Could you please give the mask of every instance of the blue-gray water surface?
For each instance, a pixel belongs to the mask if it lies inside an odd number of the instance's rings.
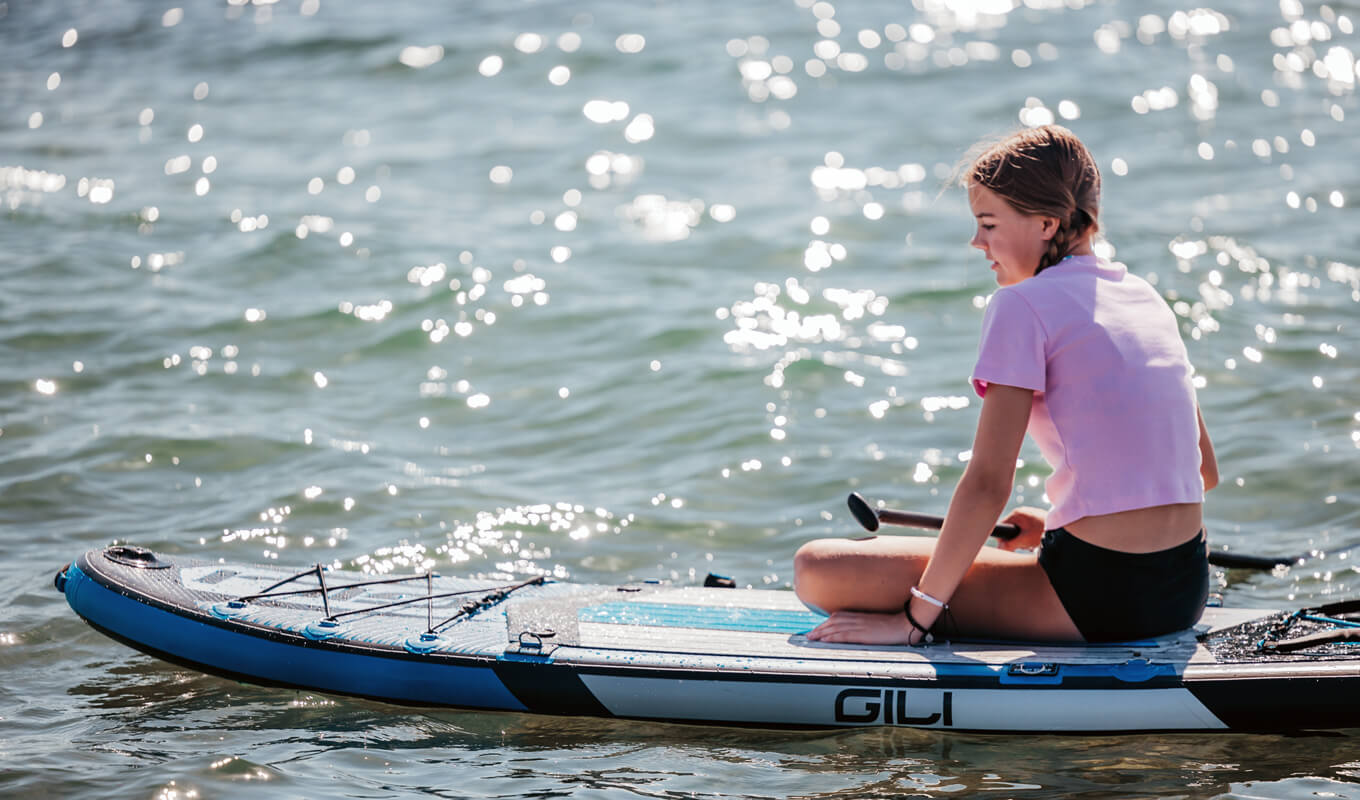
[[[978,406],[966,384],[992,274],[975,250],[963,193],[942,188],[973,141],[1025,125],[1062,122],[1088,142],[1104,170],[1103,251],[1154,282],[1180,316],[1224,478],[1205,506],[1214,544],[1256,554],[1310,554],[1294,569],[1216,575],[1225,604],[1273,608],[1357,595],[1360,533],[1360,151],[1355,3],[1212,1],[1212,8],[1126,0],[917,0],[906,2],[353,2],[345,0],[0,0],[0,715],[0,793],[17,797],[877,797],[1360,797],[1360,757],[1354,733],[1296,737],[1256,735],[992,736],[887,729],[787,732],[416,709],[232,683],[144,657],[86,627],[51,588],[52,573],[83,550],[117,540],[199,557],[401,571],[697,583],[711,569],[757,587],[788,589],[792,554],[807,537],[854,532],[842,501],[852,489],[901,507],[941,513],[966,458]],[[1014,499],[1039,503],[1046,468],[1027,445]]]

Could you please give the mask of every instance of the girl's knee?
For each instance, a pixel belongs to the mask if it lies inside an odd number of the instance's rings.
[[[827,569],[835,540],[819,539],[804,543],[796,552],[793,560],[795,593],[805,602],[818,602],[811,597],[821,594],[827,577]]]
[[[802,544],[796,552],[793,560],[795,571],[806,567],[817,560],[821,540],[812,540]]]
[[[823,570],[843,552],[843,540],[837,539],[815,539],[804,543],[796,552],[793,561],[795,577],[814,573]]]

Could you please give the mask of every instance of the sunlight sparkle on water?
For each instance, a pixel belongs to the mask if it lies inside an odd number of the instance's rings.
[[[425,69],[444,59],[445,51],[442,45],[420,46],[406,46],[401,50],[398,59],[401,63],[413,69]]]
[[[371,304],[356,304],[346,301],[340,303],[338,309],[341,313],[350,314],[361,321],[372,322],[379,322],[385,319],[392,311],[394,307],[390,300],[382,300],[377,303]]]
[[[167,160],[164,166],[164,171],[166,175],[173,175],[182,173],[188,171],[192,165],[192,159],[187,155],[179,155]]]
[[[507,574],[549,574],[561,580],[570,576],[565,566],[558,564],[549,569],[539,566],[537,562],[553,558],[553,547],[537,545],[530,537],[537,533],[553,541],[563,536],[570,540],[581,541],[595,535],[618,534],[632,523],[632,515],[620,519],[604,508],[587,509],[584,505],[564,502],[527,505],[479,512],[472,523],[440,524],[440,528],[449,528],[445,542],[435,550],[456,565],[478,559],[510,558],[515,560],[494,562],[495,569]]]
[[[13,211],[26,203],[39,202],[42,195],[59,192],[66,187],[66,179],[64,175],[20,167],[0,166],[0,196],[4,201],[4,205]]]
[[[660,194],[646,194],[635,197],[631,203],[618,209],[618,216],[639,226],[647,240],[657,242],[673,242],[682,240],[688,237],[692,228],[699,224],[705,208],[703,201],[697,199],[688,201],[671,200]]]
[[[622,121],[628,118],[630,110],[629,104],[624,101],[612,101],[601,99],[592,99],[585,103],[582,110],[587,119],[598,124],[605,124]]]
[[[598,151],[586,159],[585,167],[591,187],[601,191],[612,185],[623,185],[635,180],[642,171],[642,158],[608,151]]]
[[[635,54],[640,52],[645,48],[646,41],[643,35],[635,33],[627,33],[619,36],[615,42],[616,49],[621,53],[628,54]]]
[[[1139,114],[1145,114],[1151,111],[1161,111],[1176,107],[1179,103],[1179,96],[1175,89],[1168,86],[1164,86],[1155,90],[1147,90],[1132,99],[1131,105],[1134,111]]]
[[[502,70],[504,63],[503,57],[496,55],[492,55],[484,58],[479,64],[478,70],[480,74],[486,77],[491,77],[496,75]]]
[[[582,43],[582,39],[580,35],[574,32],[569,31],[562,34],[557,38],[556,43],[559,49],[563,52],[569,53],[577,51],[580,47]]]
[[[628,142],[636,144],[651,139],[655,133],[654,120],[650,114],[638,114],[625,129],[624,134],[625,138]]]
[[[709,214],[712,219],[721,223],[731,222],[736,217],[736,211],[735,207],[729,204],[715,204],[709,207]]]
[[[523,53],[530,54],[538,52],[546,46],[546,41],[542,35],[532,32],[525,32],[517,36],[514,41],[514,48]]]
[[[1030,97],[1026,102],[1025,107],[1021,109],[1018,115],[1021,123],[1028,127],[1038,127],[1053,124],[1056,119],[1054,113],[1043,104],[1038,98]]]
[[[99,178],[81,178],[77,184],[77,196],[87,198],[90,203],[98,205],[107,204],[113,200],[115,185],[114,180]]]

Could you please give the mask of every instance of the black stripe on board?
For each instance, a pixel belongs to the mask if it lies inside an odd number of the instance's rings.
[[[1334,677],[1299,677],[1295,678],[1199,680],[1185,681],[1185,687],[1211,712],[1232,729],[1263,732],[1354,727],[1360,724],[1360,715],[1356,712],[1354,698],[1360,695],[1360,675],[1353,674]]]
[[[554,664],[545,658],[508,656],[495,662],[494,671],[500,681],[530,712],[565,715],[614,716],[586,686],[575,669],[561,664]]]

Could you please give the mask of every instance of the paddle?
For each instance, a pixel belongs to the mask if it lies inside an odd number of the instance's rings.
[[[944,521],[942,517],[921,513],[888,509],[876,510],[857,492],[851,492],[847,501],[851,513],[864,528],[872,532],[877,531],[882,523],[901,526],[938,530],[942,528]],[[999,539],[1008,540],[1020,534],[1020,528],[1013,524],[1004,523],[996,526],[990,534]]]
[[[877,531],[881,524],[887,524],[938,530],[943,527],[944,519],[938,516],[921,513],[887,509],[875,510],[858,492],[851,492],[847,501],[851,513],[864,528],[872,532]],[[1302,557],[1274,557],[1246,555],[1221,551],[1210,551],[1208,557],[1209,563],[1220,567],[1250,569],[1271,570],[1278,566],[1289,566],[1301,561]],[[994,528],[991,535],[999,539],[1007,540],[1019,535],[1020,529],[1013,524],[1001,523]]]

